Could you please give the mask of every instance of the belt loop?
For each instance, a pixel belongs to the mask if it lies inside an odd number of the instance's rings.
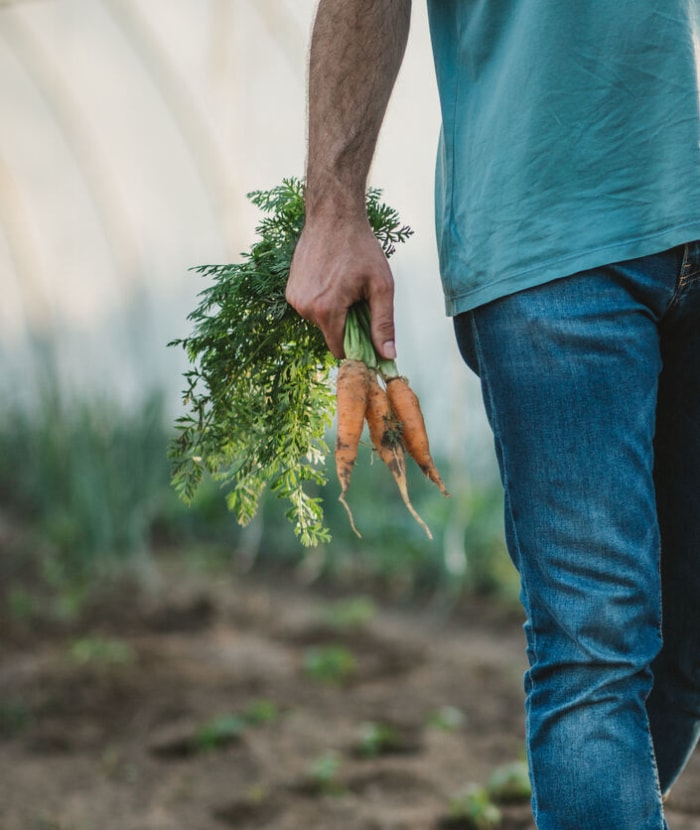
[[[689,244],[687,243],[682,246],[683,250],[680,273],[680,279],[683,280],[689,270],[690,262],[690,257]]]
[[[682,247],[682,257],[678,280],[678,285],[681,286],[685,284],[690,274],[691,268],[690,245],[686,242]]]
[[[683,255],[680,276],[680,281],[685,282],[690,276],[700,272],[700,241],[694,241],[685,244],[683,247]]]

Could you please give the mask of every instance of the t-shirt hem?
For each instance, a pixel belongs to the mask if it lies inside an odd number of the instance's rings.
[[[445,295],[445,309],[447,316],[454,316],[505,296],[583,271],[617,262],[649,255],[700,239],[700,219],[669,229],[578,253],[552,262],[543,263],[525,270],[506,274],[484,285],[480,285],[454,296]]]

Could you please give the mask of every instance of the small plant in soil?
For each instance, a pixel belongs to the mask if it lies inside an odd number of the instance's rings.
[[[247,705],[241,714],[231,713],[216,716],[204,724],[197,732],[195,738],[195,745],[198,750],[206,750],[217,749],[239,740],[245,731],[250,727],[260,726],[276,720],[279,716],[279,710],[274,702],[264,699],[259,699]]]
[[[129,666],[136,662],[136,653],[130,644],[123,639],[96,635],[83,637],[73,641],[68,650],[68,656],[73,663],[80,666],[84,666],[100,670],[109,670]]]
[[[492,800],[499,804],[515,804],[528,802],[531,797],[531,787],[527,763],[523,761],[516,761],[501,766],[494,770],[487,784],[487,790]]]
[[[323,621],[329,626],[338,630],[345,631],[363,627],[372,621],[376,615],[377,609],[375,602],[371,598],[364,596],[357,596],[331,603],[323,611]]]
[[[330,685],[341,685],[349,680],[357,672],[357,660],[353,653],[345,647],[340,645],[332,645],[323,647],[315,647],[307,649],[304,655],[303,664],[306,675],[319,682]]]
[[[38,611],[37,602],[31,593],[20,587],[13,587],[8,593],[6,597],[7,607],[10,616],[13,621],[20,624],[29,624],[37,615]]]
[[[408,724],[398,724],[368,721],[360,725],[359,738],[355,748],[355,754],[362,758],[372,758],[392,754],[409,754],[419,751],[421,743],[420,729]]]
[[[429,714],[426,723],[428,727],[442,730],[448,732],[452,732],[458,729],[464,724],[466,719],[464,714],[459,708],[445,704]]]
[[[247,730],[263,726],[270,723],[279,717],[279,710],[274,702],[264,699],[250,702],[241,712],[227,712],[213,716],[198,726],[175,727],[151,742],[150,751],[161,757],[186,757],[198,753],[219,750],[239,741]]]
[[[308,787],[313,794],[339,796],[345,794],[346,788],[339,777],[342,761],[338,753],[333,751],[328,751],[316,758],[310,766],[308,776]]]
[[[400,737],[396,728],[387,723],[365,722],[360,729],[360,738],[357,749],[360,755],[367,758],[374,757],[397,750],[400,746]]]
[[[197,750],[204,751],[217,749],[239,740],[248,725],[245,719],[235,714],[225,714],[214,718],[207,722],[197,731],[194,742]]]
[[[275,721],[280,715],[279,709],[274,702],[266,699],[260,699],[252,702],[247,705],[243,712],[242,717],[247,724],[254,726],[266,724]]]
[[[448,817],[440,823],[441,830],[495,830],[501,826],[502,820],[501,812],[491,800],[486,788],[475,784],[471,784],[451,798]]]

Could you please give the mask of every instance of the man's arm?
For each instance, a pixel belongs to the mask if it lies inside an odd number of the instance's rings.
[[[341,358],[346,310],[361,298],[369,301],[372,317],[372,335],[375,346],[383,357],[394,358],[393,278],[385,257],[366,219],[365,200],[367,178],[384,114],[403,58],[408,36],[411,6],[410,0],[321,0],[316,14],[311,45],[308,98],[308,153],[306,177],[306,223],[292,261],[286,297],[299,313],[320,327],[332,353]]]

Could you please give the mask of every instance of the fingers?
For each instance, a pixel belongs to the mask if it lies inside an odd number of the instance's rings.
[[[393,277],[386,258],[367,222],[358,227],[343,225],[338,229],[321,233],[309,231],[308,226],[302,234],[293,257],[286,292],[287,300],[301,316],[319,327],[332,354],[337,358],[344,357],[344,335],[347,310],[360,300],[367,300],[370,306],[372,340],[376,351],[383,359],[394,359],[396,355],[394,329],[394,288]]]
[[[307,318],[321,329],[329,349],[334,356],[339,359],[345,357],[344,344],[345,325],[347,312],[347,308],[331,308],[321,308],[316,311],[313,318]]]
[[[334,294],[322,280],[312,278],[310,269],[304,264],[302,256],[295,254],[286,290],[286,300],[302,317],[315,325],[321,330],[327,345],[332,354],[339,359],[344,358],[344,335],[347,306],[343,303],[338,304]]]

